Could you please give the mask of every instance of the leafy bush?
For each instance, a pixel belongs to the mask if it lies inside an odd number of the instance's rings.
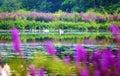
[[[52,29],[52,30],[56,29],[60,29],[75,30],[82,30],[80,29],[85,30],[89,28],[95,28],[93,29],[98,30],[99,26],[100,28],[101,26],[102,25],[103,28],[107,30],[107,27],[110,23],[109,22],[105,24],[97,24],[99,23],[91,22],[76,22],[78,23],[72,22],[59,21],[47,22],[48,23],[44,22],[38,22],[33,20],[31,21],[18,19],[14,21],[10,20],[5,20],[7,21],[1,20],[0,23],[0,28],[1,26],[0,30],[1,29],[9,30],[11,27],[15,27],[19,29],[19,30],[32,29]]]

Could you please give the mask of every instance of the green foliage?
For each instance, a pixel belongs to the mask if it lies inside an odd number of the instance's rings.
[[[116,23],[115,21],[111,23],[114,24],[119,27],[120,27],[120,22],[119,21],[117,22]]]
[[[21,9],[25,9],[29,11],[38,11],[42,12],[40,11],[47,12],[55,12],[59,10],[62,10],[66,12],[79,12],[84,11],[84,12],[92,8],[93,9],[97,10],[95,11],[104,12],[100,10],[102,10],[101,6],[106,10],[107,10],[108,13],[112,13],[113,14],[115,10],[116,12],[117,8],[118,10],[120,6],[119,3],[120,5],[120,0],[8,0],[10,1],[6,0],[0,0],[0,7],[1,7],[0,11],[15,11]]]
[[[19,14],[24,14],[25,16],[24,15],[25,18],[23,19],[27,19],[26,18],[30,13],[30,11],[26,11],[25,9],[21,9],[16,12]]]
[[[18,76],[26,76],[27,74],[27,68],[26,64],[27,66],[25,59],[20,58],[19,59],[17,55],[12,55],[12,57],[8,57],[4,58],[9,64],[11,69],[11,72],[17,75]]]
[[[51,3],[49,2],[46,1],[48,0],[22,0],[22,4],[23,8],[27,9],[25,10],[29,10],[32,11],[30,10],[35,11],[42,11],[46,12],[50,11],[51,7]]]
[[[21,2],[18,0],[4,0],[4,1],[0,9],[2,9],[2,11],[6,11],[10,12],[15,11],[19,9],[20,9],[21,5]]]
[[[0,6],[3,4],[4,0],[0,0]]]
[[[7,21],[1,20],[0,25],[0,29],[4,29],[8,30],[12,27],[13,27],[14,24],[14,28],[15,27],[21,30],[28,29],[41,29],[39,30],[44,29],[48,29],[53,30],[58,29],[62,28],[60,29],[75,30],[81,30],[81,29],[85,31],[87,29],[90,27],[94,27],[96,31],[97,31],[100,26],[102,25],[104,28],[105,29],[107,29],[106,25],[107,26],[109,26],[110,22],[105,23],[107,24],[103,23],[97,23],[93,21],[89,22],[73,22],[61,21],[46,22],[39,22],[32,20],[33,21],[19,19],[13,20],[15,21],[11,20],[5,20]],[[73,18],[74,21],[75,21],[79,20],[78,19],[77,15],[74,20]]]
[[[74,69],[71,67],[73,67],[72,63],[71,65],[65,65],[63,61],[60,59],[56,57],[58,56],[52,57],[51,57],[42,52],[34,55],[33,56],[33,60],[31,64],[34,64],[36,68],[37,66],[38,70],[40,67],[44,67],[46,70],[48,75],[50,75],[52,73],[56,74],[54,75],[58,75],[67,76],[68,74],[68,72],[71,72],[69,71]],[[74,73],[74,71],[71,71],[72,72],[70,73]]]

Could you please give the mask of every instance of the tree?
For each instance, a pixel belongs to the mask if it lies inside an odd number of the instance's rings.
[[[51,12],[55,12],[61,9],[62,9],[62,2],[65,0],[48,0],[46,1],[51,2],[51,8],[53,8],[49,11]]]
[[[114,12],[114,10],[120,7],[119,2],[120,4],[120,0],[64,0],[62,4],[64,8],[62,9],[65,11],[71,12],[72,11],[78,11],[76,12],[86,11],[91,8],[94,9],[98,9],[96,10],[101,9],[103,9],[100,7],[104,7],[104,9],[109,11],[109,13]]]
[[[51,9],[51,2],[47,2],[46,0],[22,0],[22,4],[23,8],[25,8],[27,10],[33,10],[38,11],[49,12]]]
[[[18,0],[4,0],[3,5],[2,3],[1,9],[4,11],[9,11],[7,12],[15,11],[19,9],[20,9],[21,5],[21,2]]]
[[[90,8],[94,8],[95,6],[95,2],[94,1],[96,0],[65,0],[62,4],[65,8],[64,9],[68,11],[76,11],[80,12],[81,11],[85,11]]]
[[[0,0],[0,6],[1,6],[4,0]]]

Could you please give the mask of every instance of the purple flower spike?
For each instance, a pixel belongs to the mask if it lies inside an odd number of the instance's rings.
[[[89,76],[89,70],[87,68],[83,68],[85,69],[82,69],[80,75],[83,76]]]
[[[111,31],[113,36],[115,36],[119,33],[119,29],[116,25],[112,24],[109,26],[109,28]]]
[[[101,61],[101,65],[102,67],[101,66],[102,70],[107,70],[108,68],[108,61],[104,59]]]
[[[44,68],[40,68],[39,72],[39,76],[45,76],[44,73],[45,73],[45,69]]]
[[[96,69],[94,72],[94,76],[100,76],[100,71]]]
[[[111,59],[112,57],[111,50],[109,49],[104,49],[102,54],[101,67],[103,71],[109,70],[108,69],[111,63],[109,62],[113,59]]]
[[[29,69],[30,76],[36,76],[36,70],[34,66],[30,65],[29,67],[28,65],[28,71]]]
[[[119,46],[117,57],[117,67],[116,65],[117,69],[118,74],[120,74],[120,48]]]
[[[117,42],[120,42],[120,36],[119,35],[120,31],[118,30],[120,30],[118,26],[111,24],[109,27],[109,28],[112,32],[112,36],[114,37]]]
[[[63,60],[65,64],[68,64],[70,61],[70,57],[68,56],[63,59]]]
[[[100,54],[99,50],[96,50],[94,53],[94,58],[99,59],[101,56],[101,52]]]
[[[115,40],[118,42],[120,42],[120,37],[115,37]]]
[[[45,45],[46,51],[47,51],[49,55],[54,56],[56,55],[56,51],[54,47],[52,42],[46,42],[46,47]]]
[[[106,49],[104,52],[104,56],[103,56],[108,62],[108,66],[115,66],[115,62],[116,64],[115,60],[115,56],[110,49]]]
[[[86,62],[86,51],[82,46],[78,45],[75,47],[76,51],[74,57],[75,62],[81,60],[85,62]]]
[[[109,63],[107,59],[103,57],[106,57],[104,55],[102,56],[103,58],[102,57],[101,63],[101,67],[103,71],[106,71],[108,69],[109,65]]]
[[[20,52],[20,48],[21,42],[19,36],[19,31],[15,28],[11,28],[10,30],[12,37],[13,50],[15,52]]]
[[[103,76],[110,76],[110,70],[109,72],[110,67],[115,67],[116,63],[115,60],[115,56],[113,55],[111,50],[109,49],[104,49],[102,55],[101,64],[102,72]]]

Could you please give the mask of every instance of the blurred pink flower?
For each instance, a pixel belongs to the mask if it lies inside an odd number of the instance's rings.
[[[45,45],[46,51],[47,51],[49,55],[54,56],[56,55],[56,51],[54,47],[52,42],[46,42],[46,47]]]
[[[117,63],[116,67],[117,69],[117,73],[120,74],[120,47],[118,48],[117,57],[117,62],[115,63]]]
[[[86,62],[86,53],[87,53],[86,49],[83,49],[85,48],[79,45],[78,45],[75,47],[76,51],[74,55],[74,59],[75,63],[77,61],[83,60],[82,61]]]
[[[33,65],[29,65],[28,67],[29,73],[30,76],[36,76],[36,70],[34,66]]]
[[[112,35],[118,43],[119,41],[120,43],[120,31],[119,27],[113,24],[112,23],[109,27],[110,31],[111,29]]]
[[[86,68],[85,68],[81,70],[80,75],[83,76],[89,76],[89,70]]]
[[[63,60],[65,64],[68,64],[70,61],[70,57],[68,56],[66,56]]]
[[[112,23],[109,27],[110,31],[112,32],[112,36],[117,37],[115,36],[119,33],[119,29],[118,26],[117,26],[113,24]]]
[[[12,37],[13,50],[13,51],[18,53],[18,51],[19,53],[21,49],[20,48],[21,43],[19,35],[19,31],[15,28],[11,28],[10,30]]]
[[[40,68],[39,72],[39,76],[45,76],[44,73],[45,73],[45,69],[43,68],[44,67]]]
[[[94,69],[94,76],[100,76],[100,72],[97,68],[95,71]]]

